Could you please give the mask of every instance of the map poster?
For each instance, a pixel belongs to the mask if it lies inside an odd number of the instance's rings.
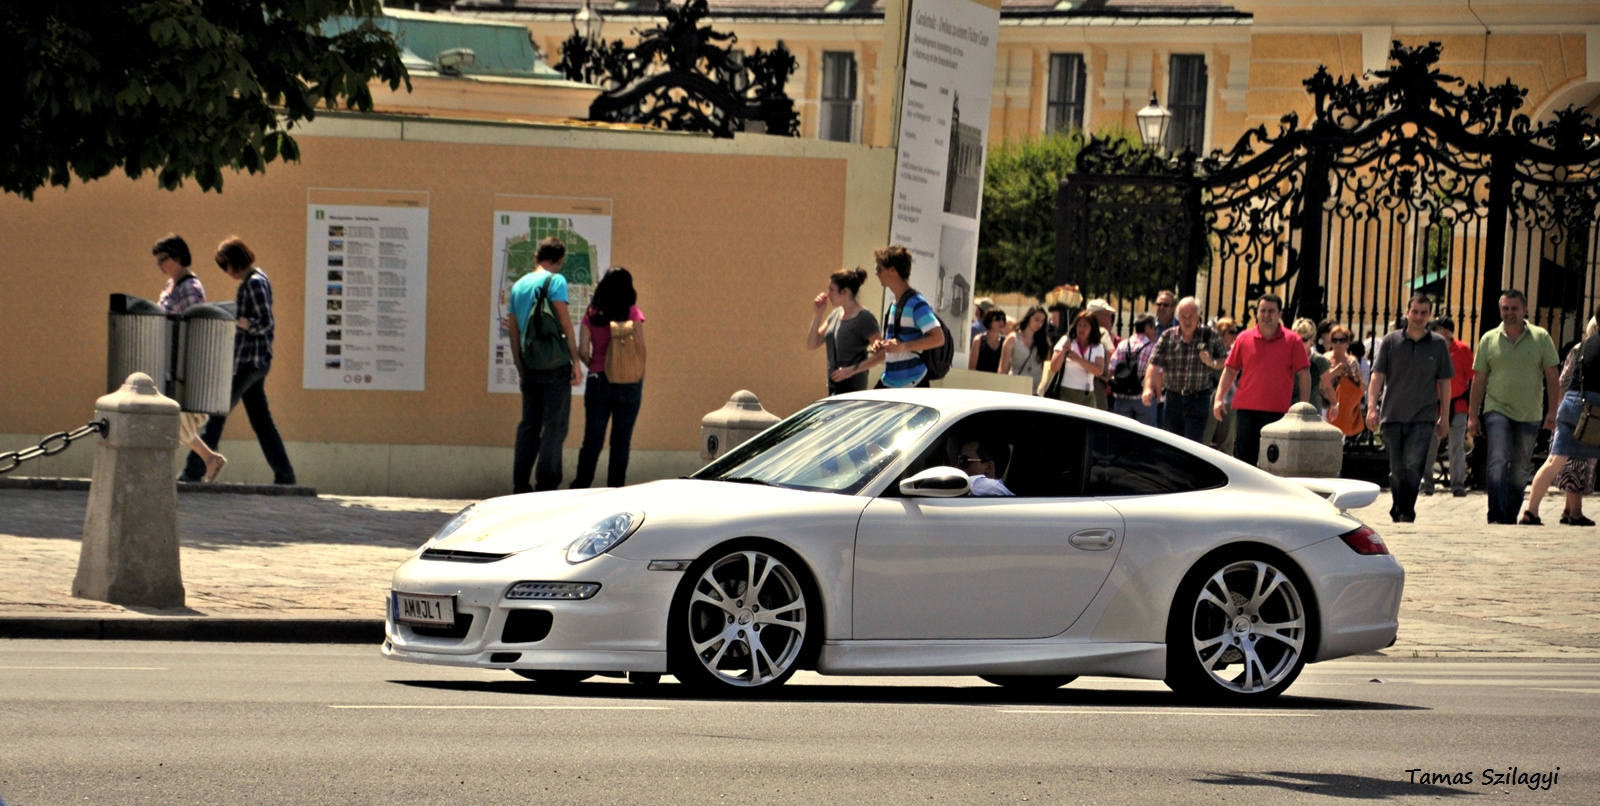
[[[513,356],[509,330],[504,323],[512,285],[520,278],[537,270],[535,258],[538,242],[553,235],[564,243],[568,251],[560,273],[568,280],[568,309],[574,325],[574,337],[578,337],[581,316],[587,309],[592,291],[609,263],[612,221],[611,199],[496,195],[493,219],[493,260],[489,333],[489,392],[519,393],[519,380]],[[583,386],[574,387],[573,395],[582,395]]]
[[[953,366],[965,368],[971,340],[969,326],[974,296],[979,221],[988,137],[999,11],[970,0],[911,0],[907,43],[890,242],[906,246],[914,258],[911,285],[924,295],[955,338]]]
[[[429,193],[417,191],[353,190],[310,188],[307,197],[305,325],[303,387],[307,389],[354,389],[423,391],[425,382]]]

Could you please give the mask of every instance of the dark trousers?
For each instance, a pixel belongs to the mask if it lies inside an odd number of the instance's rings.
[[[609,419],[611,428],[607,483],[608,488],[624,486],[630,454],[632,432],[642,403],[642,382],[623,384],[611,384],[603,373],[588,375],[584,399],[585,423],[583,442],[578,457],[578,465],[571,488],[580,489],[589,487],[593,479]]]
[[[1164,406],[1162,426],[1165,430],[1196,442],[1202,442],[1207,421],[1211,416],[1212,397],[1210,391],[1200,391],[1185,393],[1166,391],[1164,395]]]
[[[568,429],[571,395],[570,368],[527,372],[519,379],[522,402],[522,418],[517,427],[513,461],[513,493],[555,490],[559,484],[562,474],[562,453]],[[529,486],[530,474],[535,482]]]
[[[931,388],[931,380],[925,376],[912,388]],[[883,389],[892,388],[884,385],[880,377],[880,379],[874,387],[874,389]]]
[[[270,370],[270,365],[251,368],[233,375],[229,411],[242,402],[249,422],[269,466],[273,470],[275,484],[292,485],[296,483],[296,476],[280,435],[272,418],[264,390],[264,381]],[[201,433],[201,440],[215,451],[225,426],[226,416],[212,415]],[[182,477],[186,480],[198,480],[204,477],[206,469],[203,460],[192,450],[188,455]]]
[[[1258,459],[1261,431],[1265,426],[1281,419],[1285,413],[1243,409],[1235,409],[1235,432],[1234,457],[1254,466],[1258,466]]]
[[[1415,501],[1418,496],[1423,474],[1430,464],[1428,451],[1436,426],[1435,422],[1414,422],[1406,423],[1391,422],[1382,424],[1381,433],[1389,461],[1392,503],[1390,513],[1392,518],[1415,518]]]
[[[1485,433],[1487,452],[1485,479],[1488,496],[1488,521],[1496,523],[1515,523],[1523,503],[1530,470],[1530,463],[1535,441],[1541,424],[1539,421],[1524,422],[1512,420],[1499,412],[1492,411],[1482,414],[1482,427]]]

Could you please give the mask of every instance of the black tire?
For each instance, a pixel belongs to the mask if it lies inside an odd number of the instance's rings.
[[[1315,646],[1316,618],[1309,585],[1300,570],[1283,555],[1263,549],[1220,552],[1204,559],[1191,570],[1179,587],[1170,611],[1167,634],[1167,685],[1182,696],[1222,704],[1261,702],[1278,696],[1292,684],[1304,667],[1307,656]]]
[[[979,675],[981,679],[994,685],[1021,692],[1045,692],[1057,689],[1070,683],[1078,678],[1074,675],[1039,675],[1035,676],[1021,675]]]
[[[514,673],[529,680],[552,687],[562,687],[574,685],[595,676],[593,672],[554,670],[537,670],[511,669]]]
[[[758,696],[779,687],[812,658],[821,636],[820,597],[807,569],[791,551],[765,541],[745,541],[719,546],[695,562],[686,573],[669,614],[668,655],[670,672],[683,684],[719,696]]]

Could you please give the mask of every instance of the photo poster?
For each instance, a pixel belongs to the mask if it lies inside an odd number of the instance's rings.
[[[955,339],[953,366],[966,367],[975,283],[976,257],[1000,11],[968,0],[913,0],[910,7],[890,242],[907,247],[913,258],[911,285],[926,297]],[[885,311],[894,300],[886,292]]]
[[[401,191],[311,188],[307,192],[306,293],[303,387],[307,389],[343,389],[421,391],[425,388],[429,215],[429,194],[424,191]]]
[[[568,280],[568,310],[574,327],[574,338],[579,338],[582,316],[587,309],[594,288],[610,262],[612,222],[612,199],[496,195],[493,216],[493,259],[489,335],[489,392],[516,393],[520,391],[509,330],[503,322],[509,311],[510,290],[517,280],[537,269],[535,258],[538,243],[548,236],[558,237],[568,250],[560,273]],[[584,385],[573,388],[573,395],[583,395]]]

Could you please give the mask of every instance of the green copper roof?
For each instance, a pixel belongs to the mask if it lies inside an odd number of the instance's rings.
[[[561,80],[563,76],[540,59],[533,46],[527,28],[519,24],[467,20],[442,15],[386,9],[383,16],[371,20],[375,25],[391,32],[402,49],[406,67],[416,73],[433,70],[439,52],[465,47],[475,53],[475,64],[459,69],[464,75],[482,75]],[[363,20],[351,17],[331,19],[325,26],[329,33],[346,31],[359,25]]]

